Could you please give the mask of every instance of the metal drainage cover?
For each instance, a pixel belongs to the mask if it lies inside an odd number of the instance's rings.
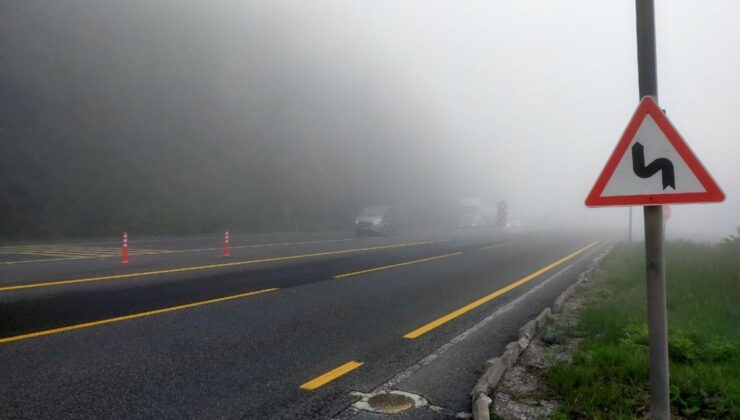
[[[374,410],[387,413],[399,413],[415,406],[414,402],[410,397],[393,393],[382,393],[369,398],[368,403]]]

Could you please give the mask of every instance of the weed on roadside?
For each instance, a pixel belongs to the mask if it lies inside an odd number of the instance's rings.
[[[734,235],[717,245],[676,242],[668,243],[666,248],[670,367],[672,408],[674,415],[692,418],[740,418],[740,299],[740,236]],[[644,257],[642,244],[627,244],[616,247],[604,263],[609,278],[588,296],[575,330],[583,338],[571,363],[557,363],[547,373],[548,385],[563,399],[557,415],[563,418],[632,418],[645,416],[649,411],[648,336],[645,306]]]

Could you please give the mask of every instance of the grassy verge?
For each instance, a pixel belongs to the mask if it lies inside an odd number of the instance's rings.
[[[740,418],[740,238],[733,237],[718,245],[675,242],[667,244],[666,250],[671,396],[673,414],[683,417],[700,418]],[[571,364],[556,364],[547,374],[547,382],[563,402],[556,417],[571,418],[631,418],[643,416],[649,408],[648,385],[648,365],[644,255],[643,244],[625,244],[617,247],[604,263],[608,273],[608,279],[591,292],[586,299],[578,327],[568,333],[583,337]]]

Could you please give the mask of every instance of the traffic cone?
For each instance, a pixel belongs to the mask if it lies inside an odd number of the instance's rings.
[[[121,263],[123,264],[127,264],[129,263],[128,252],[128,237],[127,232],[123,232],[123,237],[122,252]]]
[[[230,257],[229,238],[229,231],[227,230],[225,231],[224,250],[224,257]]]

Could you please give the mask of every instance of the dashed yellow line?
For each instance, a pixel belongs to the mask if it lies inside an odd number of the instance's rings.
[[[510,242],[505,242],[491,245],[480,248],[482,250],[486,250],[500,247],[512,244],[518,242],[516,241],[508,241]]]
[[[310,391],[318,388],[358,368],[364,364],[364,362],[350,361],[301,385],[300,386],[301,389]]]
[[[408,243],[369,247],[314,253],[258,259],[225,263],[186,267],[153,271],[121,274],[104,276],[34,283],[18,284],[0,287],[0,292],[12,291],[31,288],[46,287],[102,281],[177,273],[240,266],[253,264],[293,260],[324,256],[345,254],[376,250],[420,245],[434,243],[434,241],[420,241]]]
[[[522,278],[475,301],[456,310],[402,336],[408,339],[414,339],[454,319],[504,294],[536,278],[542,274],[564,263],[596,245],[600,241],[596,241]]]
[[[170,307],[133,314],[84,323],[58,328],[46,330],[4,338],[0,338],[0,344],[2,344],[24,340],[32,338],[61,333],[86,328],[118,322],[160,314],[177,311],[230,300],[238,299],[279,290],[278,288],[270,288],[229,296]]]
[[[341,274],[333,276],[334,279],[341,279],[373,272],[395,268],[413,264],[435,260],[453,256],[462,254],[462,252],[456,252],[452,253],[431,257],[409,261],[404,262],[380,267],[372,268],[359,271]]]

